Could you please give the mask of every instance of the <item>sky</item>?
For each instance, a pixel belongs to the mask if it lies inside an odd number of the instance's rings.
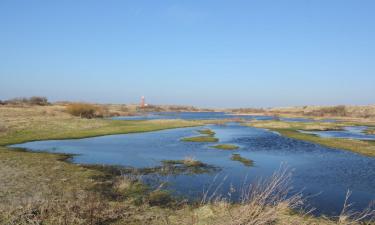
[[[184,1],[178,0],[159,1],[143,0],[109,0],[105,1],[85,0],[0,0],[0,99],[26,96],[46,96],[52,101],[64,100],[109,103],[137,103],[144,94],[149,104],[166,104],[193,105],[203,107],[264,107],[310,105],[330,105],[347,104],[358,105],[375,104],[375,0],[363,0],[217,0]]]

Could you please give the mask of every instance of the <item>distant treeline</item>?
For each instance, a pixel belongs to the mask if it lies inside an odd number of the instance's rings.
[[[38,96],[34,96],[29,98],[25,97],[17,98],[13,98],[8,100],[2,101],[0,99],[0,105],[34,105],[45,106],[51,104],[47,101],[49,100],[45,97]]]

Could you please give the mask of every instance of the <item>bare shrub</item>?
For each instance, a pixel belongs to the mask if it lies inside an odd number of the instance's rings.
[[[66,106],[66,109],[68,113],[74,116],[78,116],[82,118],[86,118],[90,119],[96,117],[101,117],[99,116],[103,114],[100,114],[100,108],[94,105],[85,103],[73,103]]]
[[[28,99],[30,100],[28,100],[31,105],[39,105],[44,106],[49,104],[48,101],[49,100],[45,97],[35,96],[32,97]]]
[[[49,105],[48,99],[46,97],[36,96],[32,96],[34,97],[26,98],[25,97],[9,99],[9,100],[3,102],[4,104],[17,105],[38,105],[42,106]]]
[[[343,105],[338,105],[340,106],[324,107],[314,110],[310,112],[306,112],[305,115],[312,116],[336,116],[343,117],[348,115],[348,113],[346,107]]]

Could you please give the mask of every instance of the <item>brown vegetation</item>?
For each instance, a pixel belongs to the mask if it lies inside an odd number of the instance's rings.
[[[24,97],[20,98],[15,98],[11,99],[1,102],[0,106],[1,105],[7,105],[5,104],[14,105],[37,105],[42,106],[49,105],[48,99],[46,97],[34,96],[33,97],[27,98]]]

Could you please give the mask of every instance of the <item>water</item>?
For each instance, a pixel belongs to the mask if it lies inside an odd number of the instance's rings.
[[[332,131],[302,131],[302,130],[299,132],[305,133],[319,135],[317,136],[328,138],[340,138],[349,139],[368,140],[375,140],[375,135],[367,134],[363,132],[369,127],[363,126],[350,126],[348,127],[344,127],[344,130]]]
[[[228,143],[240,145],[240,149],[232,152],[210,148],[212,144],[183,142],[179,140],[184,137],[197,135],[197,130],[203,127],[173,129],[153,132],[105,136],[90,138],[70,140],[37,141],[12,146],[26,148],[35,151],[42,151],[78,154],[74,156],[73,162],[78,163],[121,165],[141,168],[161,165],[160,161],[168,159],[182,159],[189,156],[208,164],[220,167],[220,171],[203,174],[163,176],[158,178],[169,181],[167,188],[175,193],[192,198],[197,198],[201,196],[204,189],[208,188],[211,183],[222,184],[219,193],[226,196],[231,185],[238,190],[245,180],[249,182],[253,181],[260,177],[267,177],[280,167],[280,163],[285,163],[294,170],[292,181],[294,190],[298,191],[303,190],[304,196],[318,195],[308,199],[308,203],[317,208],[316,214],[337,215],[341,210],[347,189],[353,190],[351,201],[355,203],[353,209],[363,209],[370,201],[375,199],[375,159],[346,151],[332,149],[309,143],[284,137],[276,133],[262,129],[247,127],[234,123],[225,125],[210,125],[204,127],[214,130],[221,143]],[[247,167],[239,162],[230,160],[231,154],[235,152],[255,161],[255,167]],[[232,199],[238,197],[234,192]],[[145,176],[146,180],[151,177]]]

